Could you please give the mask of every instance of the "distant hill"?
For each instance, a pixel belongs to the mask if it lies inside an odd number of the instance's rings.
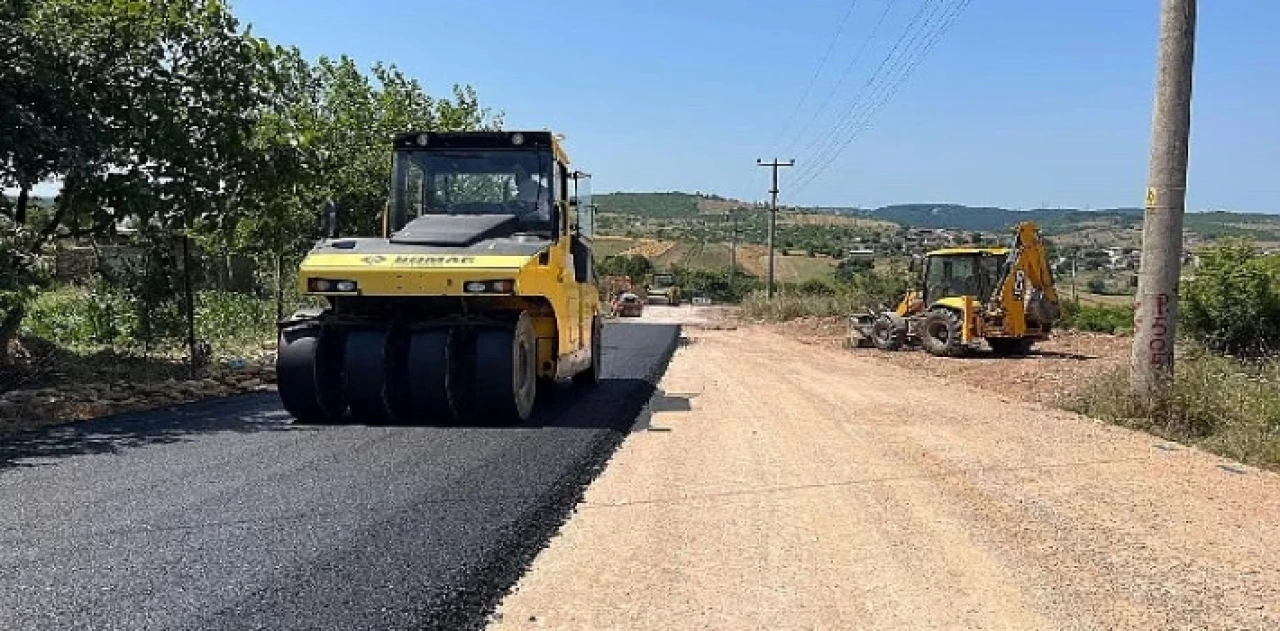
[[[614,192],[593,195],[592,200],[598,207],[599,212],[632,215],[651,218],[684,218],[693,217],[701,213],[722,212],[738,207],[751,205],[711,194],[677,192],[649,193]]]
[[[1144,210],[1138,208],[1109,208],[1090,210],[1067,208],[1014,210],[998,207],[975,206],[947,203],[906,203],[871,209],[848,207],[783,207],[804,214],[866,218],[914,228],[945,228],[970,231],[1003,233],[1019,222],[1029,220],[1036,222],[1047,235],[1068,235],[1084,231],[1094,234],[1133,234],[1141,228]],[[689,193],[674,191],[659,193],[621,192],[598,194],[592,198],[602,212],[630,215],[654,219],[686,219],[709,213],[717,214],[754,204],[700,192]],[[1207,240],[1239,236],[1265,242],[1280,243],[1280,215],[1217,212],[1188,212],[1184,219],[1185,229]]]
[[[995,207],[975,207],[953,204],[899,204],[882,207],[869,212],[870,216],[912,227],[925,228],[949,228],[980,231],[1004,231],[1020,221],[1034,221],[1046,232],[1053,232],[1066,227],[1084,223],[1095,224],[1104,223],[1124,228],[1140,225],[1142,220],[1142,209],[1126,208],[1092,210],[1066,209],[1038,209],[1019,211]]]
[[[879,219],[914,228],[942,228],[994,232],[1004,231],[1021,221],[1035,221],[1046,234],[1070,232],[1084,228],[1112,228],[1121,230],[1138,229],[1142,226],[1143,208],[1112,208],[1092,210],[1072,209],[1047,209],[1013,210],[996,207],[978,207],[941,203],[936,204],[916,203],[891,205],[873,209],[821,209],[822,212]],[[1184,215],[1184,229],[1207,239],[1236,236],[1249,237],[1265,241],[1280,241],[1280,215],[1217,212],[1190,212]]]

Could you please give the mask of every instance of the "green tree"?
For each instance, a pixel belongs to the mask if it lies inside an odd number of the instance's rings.
[[[219,0],[26,0],[8,3],[0,43],[19,63],[7,64],[0,81],[0,100],[4,105],[4,137],[0,137],[0,183],[17,186],[22,192],[8,219],[21,228],[9,247],[20,254],[0,262],[0,274],[19,279],[11,284],[27,287],[40,279],[32,271],[55,238],[111,233],[126,216],[164,227],[191,228],[198,222],[217,218],[236,188],[236,166],[244,158],[250,118],[265,94],[257,88],[257,65],[263,48],[260,41],[240,31],[236,20]],[[62,184],[54,210],[32,226],[24,205],[25,191],[37,181],[58,178]],[[0,343],[6,350],[17,331],[27,296],[9,290],[1,301]]]
[[[841,260],[837,266],[835,272],[835,277],[838,282],[845,283],[850,283],[855,275],[870,273],[874,267],[874,262],[867,259],[858,259],[850,258]]]
[[[1183,286],[1182,321],[1188,334],[1214,350],[1243,355],[1263,353],[1280,345],[1280,278],[1268,259],[1259,255],[1253,246],[1243,241],[1232,241],[1201,253],[1201,263],[1193,278],[1186,281]]]
[[[0,185],[20,190],[15,203],[0,202],[0,352],[9,348],[33,290],[45,281],[46,253],[58,238],[113,234],[125,219],[143,228],[148,248],[164,252],[175,237],[183,253],[195,245],[248,252],[278,268],[304,251],[317,234],[319,203],[334,198],[343,210],[344,231],[372,234],[388,197],[391,135],[408,130],[459,130],[500,127],[501,117],[480,106],[473,88],[455,85],[450,98],[435,99],[394,66],[376,65],[366,75],[347,57],[310,64],[295,51],[274,47],[242,30],[223,0],[5,0],[0,11],[0,143]],[[28,209],[29,191],[37,182],[59,180],[62,189],[53,208],[41,214]],[[191,275],[182,274],[188,337],[194,349]],[[192,259],[184,254],[175,264],[180,271],[194,272]],[[143,283],[130,290],[144,291],[154,283]]]
[[[618,255],[606,257],[597,264],[597,270],[601,275],[614,276],[629,276],[634,284],[640,284],[655,271],[652,262],[644,256],[636,254],[626,256]]]

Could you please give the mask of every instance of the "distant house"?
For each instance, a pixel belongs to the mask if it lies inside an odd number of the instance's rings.
[[[875,255],[875,251],[871,249],[850,249],[846,251],[846,258],[861,259],[867,260],[874,259]]]

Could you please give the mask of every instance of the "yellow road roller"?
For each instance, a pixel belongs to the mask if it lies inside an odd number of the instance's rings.
[[[280,321],[277,362],[279,395],[285,410],[304,423],[377,422],[441,422],[520,423],[531,416],[539,389],[566,378],[592,387],[600,380],[602,314],[592,252],[595,207],[590,203],[590,174],[572,169],[560,136],[548,131],[407,132],[394,137],[390,198],[377,236],[338,235],[338,209],[330,202],[324,212],[325,235],[300,264],[300,291],[323,298],[324,308],[301,310]]]

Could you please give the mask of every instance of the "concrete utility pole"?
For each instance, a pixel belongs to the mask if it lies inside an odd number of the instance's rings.
[[[776,157],[772,162],[766,163],[759,159],[757,161],[758,166],[772,168],[772,186],[770,190],[771,198],[770,214],[767,237],[768,257],[767,287],[766,292],[767,298],[773,298],[775,291],[775,255],[774,248],[777,206],[777,199],[779,191],[778,184],[778,167],[793,167],[795,163],[794,158],[786,163],[780,163]]]
[[[1146,196],[1140,270],[1135,315],[1135,335],[1131,358],[1131,386],[1134,396],[1149,404],[1161,399],[1172,376],[1177,316],[1177,290],[1181,270],[1183,217],[1185,205],[1196,13],[1196,0],[1161,0],[1159,53],[1150,159],[1149,183]]]

